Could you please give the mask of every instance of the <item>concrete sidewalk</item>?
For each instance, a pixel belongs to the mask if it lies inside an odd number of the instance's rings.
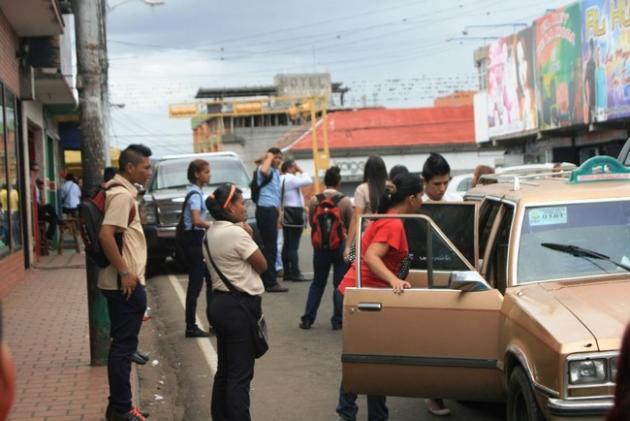
[[[33,420],[103,420],[109,394],[106,367],[90,367],[88,316],[85,267],[85,254],[67,253],[43,257],[35,268],[28,271],[26,280],[12,289],[2,300],[6,342],[10,347],[17,370],[17,388],[16,401],[10,416],[10,421]],[[138,390],[134,375],[133,391]]]

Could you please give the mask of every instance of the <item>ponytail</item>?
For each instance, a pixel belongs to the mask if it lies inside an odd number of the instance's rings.
[[[385,213],[398,204],[404,201],[408,197],[423,192],[423,188],[422,181],[419,176],[408,173],[401,173],[394,178],[391,182],[386,183],[384,193],[379,202],[378,213]]]

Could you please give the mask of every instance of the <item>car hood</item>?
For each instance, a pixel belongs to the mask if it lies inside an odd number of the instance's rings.
[[[163,189],[151,191],[147,193],[154,200],[158,202],[166,201],[170,201],[178,203],[183,203],[184,197],[185,199],[187,188],[179,188],[177,189]],[[239,187],[243,192],[243,196],[245,200],[250,199],[251,197],[251,192],[249,187]],[[217,186],[210,186],[208,187],[204,187],[203,190],[204,197],[207,197]]]
[[[594,336],[600,351],[615,350],[619,349],[624,330],[630,319],[630,279],[626,277],[622,279],[618,279],[607,281],[560,283],[543,284],[544,288],[552,294],[555,299],[574,315],[577,320]]]

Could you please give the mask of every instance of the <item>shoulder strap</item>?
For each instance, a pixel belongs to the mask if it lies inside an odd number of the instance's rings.
[[[203,202],[203,196],[200,192],[193,190],[189,192],[188,192],[184,200],[182,207],[182,213],[185,209],[187,204],[190,199],[194,194],[199,194],[201,197]]]
[[[322,193],[320,193],[316,195],[316,197],[318,201],[318,205],[326,198],[324,194]]]
[[[265,177],[259,187],[259,189],[261,189],[265,186],[270,183],[273,177],[272,168],[270,168],[269,173],[267,176],[264,176],[261,172],[259,173]],[[259,170],[259,168],[257,168],[255,174],[256,172],[256,176],[258,176]]]
[[[237,293],[238,291],[234,286],[221,271],[216,264],[213,259],[210,252],[207,241],[206,240],[204,236],[204,246],[209,259],[213,267],[219,276],[222,281],[226,286],[231,293]]]
[[[136,206],[132,202],[132,206],[129,213],[128,222],[128,226],[132,223],[135,218],[136,214]],[[107,192],[109,190],[115,187],[123,187],[126,191],[126,187],[123,184],[116,182],[109,184],[108,186],[103,188],[103,191]]]
[[[334,204],[337,205],[345,196],[345,195],[338,193],[339,194],[335,194],[332,198]]]
[[[281,206],[283,205],[285,192],[285,179],[282,180],[281,189],[281,197],[280,202]]]

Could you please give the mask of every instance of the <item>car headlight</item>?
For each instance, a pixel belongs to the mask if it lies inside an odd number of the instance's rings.
[[[617,376],[617,369],[618,365],[619,357],[614,357],[610,359],[610,364],[609,362],[610,368],[610,380],[615,383]]]
[[[255,216],[256,206],[252,199],[246,199],[245,202],[244,200],[247,213],[247,219],[255,219]]]
[[[607,368],[607,359],[587,359],[585,360],[570,361],[569,366],[569,383],[573,385],[588,384],[606,383],[608,375]]]
[[[156,204],[151,202],[146,202],[141,205],[140,209],[140,213],[141,219],[142,224],[158,224],[158,217]]]

